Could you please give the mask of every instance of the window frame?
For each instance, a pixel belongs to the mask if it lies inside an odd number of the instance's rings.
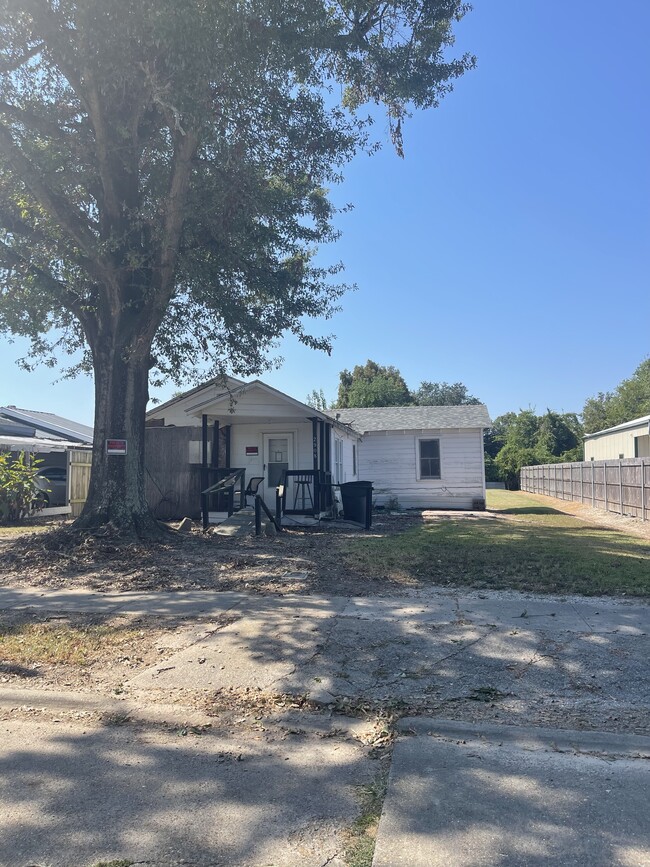
[[[418,481],[438,481],[442,479],[442,445],[440,436],[423,436],[416,438],[416,468]],[[424,442],[438,442],[438,463],[439,475],[422,475],[422,463],[421,444]],[[436,460],[432,458],[425,458],[425,460]]]
[[[335,480],[335,484],[342,484],[344,480],[344,470],[343,439],[335,436],[334,439],[334,460]]]

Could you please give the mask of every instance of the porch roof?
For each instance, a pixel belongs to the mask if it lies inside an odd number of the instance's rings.
[[[218,420],[220,424],[255,423],[263,424],[276,423],[286,424],[308,422],[315,418],[356,435],[355,431],[328,415],[291,397],[259,380],[255,380],[219,394],[202,395],[197,392],[195,401],[187,406],[185,411],[189,416],[200,418],[205,415],[212,420]]]

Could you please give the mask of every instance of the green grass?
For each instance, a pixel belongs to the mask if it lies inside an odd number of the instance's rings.
[[[626,535],[616,530],[598,527],[540,504],[538,500],[521,493],[489,490],[488,506],[498,516],[474,519],[459,517],[425,523],[404,533],[385,537],[361,539],[347,545],[346,556],[348,564],[366,575],[412,587],[440,584],[554,593],[574,593],[586,595],[650,595],[650,541]]]
[[[388,772],[382,770],[370,784],[358,787],[357,793],[361,804],[361,813],[347,831],[347,841],[345,855],[346,867],[371,867],[374,854],[376,836],[384,800],[386,795],[388,779]]]

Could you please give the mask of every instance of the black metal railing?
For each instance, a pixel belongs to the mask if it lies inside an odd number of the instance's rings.
[[[226,511],[229,517],[237,510],[245,508],[246,504],[245,495],[245,468],[208,468],[202,468],[202,485],[206,485],[201,492],[201,504],[203,528],[207,529],[209,525],[209,512],[214,511]]]

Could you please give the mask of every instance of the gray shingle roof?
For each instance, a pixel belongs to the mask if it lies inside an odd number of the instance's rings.
[[[329,411],[333,417],[339,416],[340,421],[349,425],[359,433],[373,432],[385,430],[417,430],[455,428],[486,428],[492,425],[486,405],[470,405],[468,406],[418,406],[367,408],[351,408]]]

